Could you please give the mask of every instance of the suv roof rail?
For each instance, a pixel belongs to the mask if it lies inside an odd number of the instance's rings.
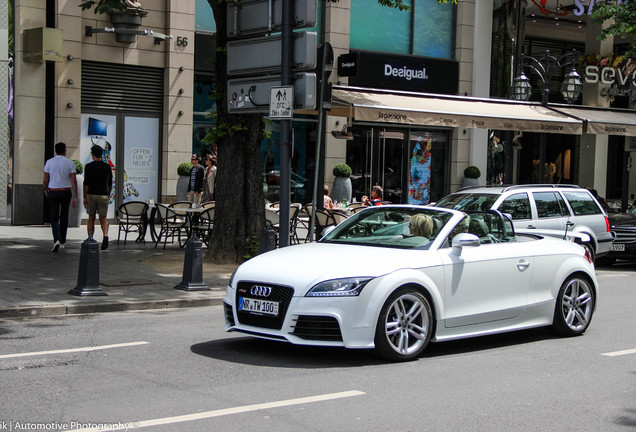
[[[526,188],[576,188],[580,189],[580,186],[576,185],[568,184],[522,184],[520,185],[515,185],[509,186],[504,188],[502,192],[505,192],[511,190]]]
[[[490,188],[500,188],[505,187],[504,185],[496,184],[492,184],[488,185],[478,185],[464,186],[458,189],[458,192],[461,191],[473,189]]]

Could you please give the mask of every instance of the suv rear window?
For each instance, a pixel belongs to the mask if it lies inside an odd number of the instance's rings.
[[[565,197],[570,204],[575,215],[578,216],[591,215],[598,214],[602,214],[602,210],[589,193],[582,191],[580,192],[568,191],[563,192]]]
[[[569,216],[569,212],[563,199],[560,194],[553,192],[533,192],[533,195],[537,209],[538,217],[541,218],[552,218],[556,217]]]

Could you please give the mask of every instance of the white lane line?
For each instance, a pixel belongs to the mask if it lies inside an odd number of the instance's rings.
[[[601,355],[611,357],[621,356],[623,355],[636,354],[636,349],[631,349],[627,350],[620,351],[605,353],[601,354]]]
[[[65,353],[82,352],[87,352],[101,350],[134,346],[148,344],[150,343],[145,341],[141,341],[139,342],[135,342],[116,344],[99,346],[68,349],[59,350],[45,351],[0,355],[0,359],[14,358],[35,356],[57,354]]]
[[[285,400],[242,406],[192,414],[161,418],[134,422],[114,424],[113,425],[103,424],[92,427],[71,430],[66,432],[110,431],[121,429],[123,424],[127,429],[134,429],[162,425],[180,423],[189,421],[207,419],[221,416],[244,413],[254,411],[318,402],[363,395],[366,393],[356,390],[349,391]]]

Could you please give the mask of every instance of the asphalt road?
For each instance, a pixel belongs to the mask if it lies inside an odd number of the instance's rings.
[[[602,291],[591,327],[583,337],[560,339],[541,329],[431,345],[423,358],[408,364],[383,363],[368,352],[293,346],[224,333],[222,307],[152,311],[0,321],[0,430],[71,430],[89,426],[112,426],[122,431],[133,424],[146,431],[392,431],[633,431],[636,426],[636,313],[636,265],[598,270]]]

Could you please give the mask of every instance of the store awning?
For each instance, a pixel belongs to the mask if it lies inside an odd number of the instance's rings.
[[[583,121],[542,106],[540,104],[501,100],[492,100],[477,98],[408,93],[392,93],[379,90],[369,91],[333,87],[332,96],[333,104],[353,104],[355,121],[468,128],[478,128],[566,134],[583,134]]]
[[[584,131],[589,134],[602,134],[613,135],[636,136],[636,112],[616,109],[609,109],[589,107],[560,106],[552,108],[558,111],[569,116],[583,120],[585,124]]]

